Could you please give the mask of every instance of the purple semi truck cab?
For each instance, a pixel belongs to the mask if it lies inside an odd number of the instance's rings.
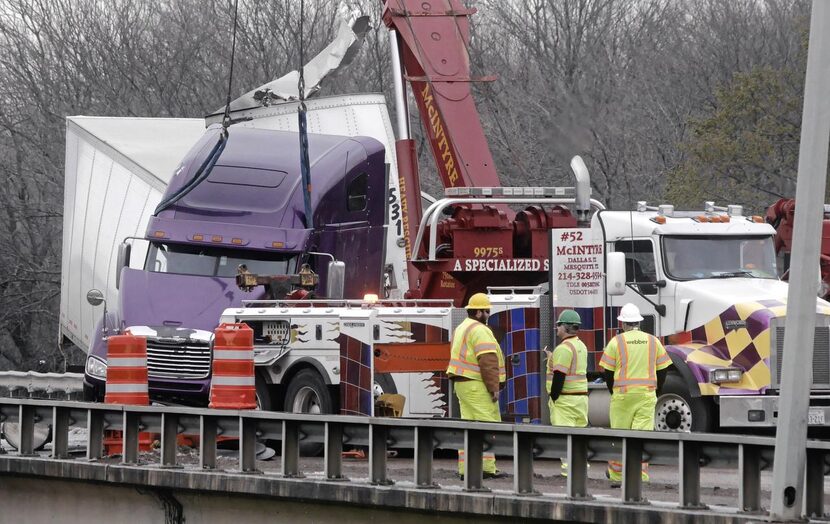
[[[88,399],[103,399],[106,364],[106,335],[126,331],[147,337],[150,396],[153,401],[200,405],[207,404],[210,382],[211,338],[222,311],[248,300],[267,298],[263,286],[246,293],[234,283],[238,265],[245,264],[250,272],[261,275],[295,274],[302,263],[307,263],[321,276],[317,294],[324,294],[330,257],[345,263],[344,297],[358,297],[382,291],[386,223],[387,169],[383,144],[372,138],[309,134],[309,145],[312,185],[310,194],[314,228],[308,228],[303,206],[298,133],[232,126],[224,150],[207,176],[179,199],[150,217],[145,238],[150,244],[143,269],[129,268],[129,248],[121,248],[118,304],[97,324],[84,383]],[[211,126],[180,163],[162,198],[162,204],[190,185],[221,136],[221,126]]]

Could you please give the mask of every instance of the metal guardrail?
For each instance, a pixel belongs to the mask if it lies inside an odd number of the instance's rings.
[[[484,423],[442,419],[413,419],[307,415],[273,412],[196,409],[177,407],[150,407],[20,399],[0,399],[0,421],[20,423],[20,456],[33,456],[34,423],[51,424],[53,439],[51,459],[68,459],[68,428],[82,426],[88,430],[86,460],[102,459],[105,429],[122,431],[123,446],[122,465],[138,464],[139,431],[160,434],[160,463],[149,467],[173,468],[177,466],[177,435],[184,434],[199,436],[200,467],[208,471],[217,469],[217,436],[239,438],[238,473],[256,473],[256,439],[270,439],[282,441],[281,475],[285,478],[300,478],[300,441],[324,444],[324,480],[344,480],[342,456],[343,446],[369,446],[369,483],[380,487],[392,484],[387,467],[387,452],[390,447],[414,450],[414,485],[418,488],[438,488],[433,481],[433,456],[436,449],[466,449],[466,472],[463,489],[467,492],[489,491],[482,485],[482,450],[514,458],[513,493],[518,496],[535,495],[533,468],[535,459],[566,458],[569,464],[566,494],[571,501],[591,500],[587,475],[588,461],[622,460],[623,476],[620,504],[643,504],[640,462],[678,466],[679,478],[677,510],[706,510],[700,499],[701,463],[716,467],[735,467],[739,480],[738,510],[761,516],[761,470],[772,465],[775,440],[768,437],[691,433],[676,433]],[[805,516],[818,519],[824,516],[824,474],[830,460],[830,442],[808,441],[805,501]]]
[[[11,371],[0,372],[0,389],[6,389],[11,396],[16,396],[23,391],[26,396],[52,398],[61,396],[66,399],[80,398],[83,393],[83,373],[46,373]]]

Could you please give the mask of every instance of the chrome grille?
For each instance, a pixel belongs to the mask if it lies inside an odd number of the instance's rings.
[[[830,328],[827,324],[828,318],[821,316],[817,318],[814,336],[812,364],[812,389],[830,389]],[[785,330],[784,326],[785,318],[775,318],[771,327],[771,348],[772,352],[770,360],[771,366],[772,389],[777,389],[780,385],[783,356],[784,336]]]
[[[177,342],[170,342],[148,339],[147,348],[148,376],[152,378],[175,378],[196,379],[209,377],[211,362],[211,352],[209,344],[195,341]]]

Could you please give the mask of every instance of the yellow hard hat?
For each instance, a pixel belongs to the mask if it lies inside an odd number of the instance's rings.
[[[476,293],[470,297],[466,309],[480,309],[482,310],[491,308],[491,304],[488,297],[485,293]]]

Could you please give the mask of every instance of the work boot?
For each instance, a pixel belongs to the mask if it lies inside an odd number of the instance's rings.
[[[509,478],[511,475],[505,472],[498,471],[494,473],[488,472],[484,472],[482,476],[484,480],[485,479],[498,479]],[[464,474],[460,474],[459,476],[462,481],[464,480],[465,476]]]

